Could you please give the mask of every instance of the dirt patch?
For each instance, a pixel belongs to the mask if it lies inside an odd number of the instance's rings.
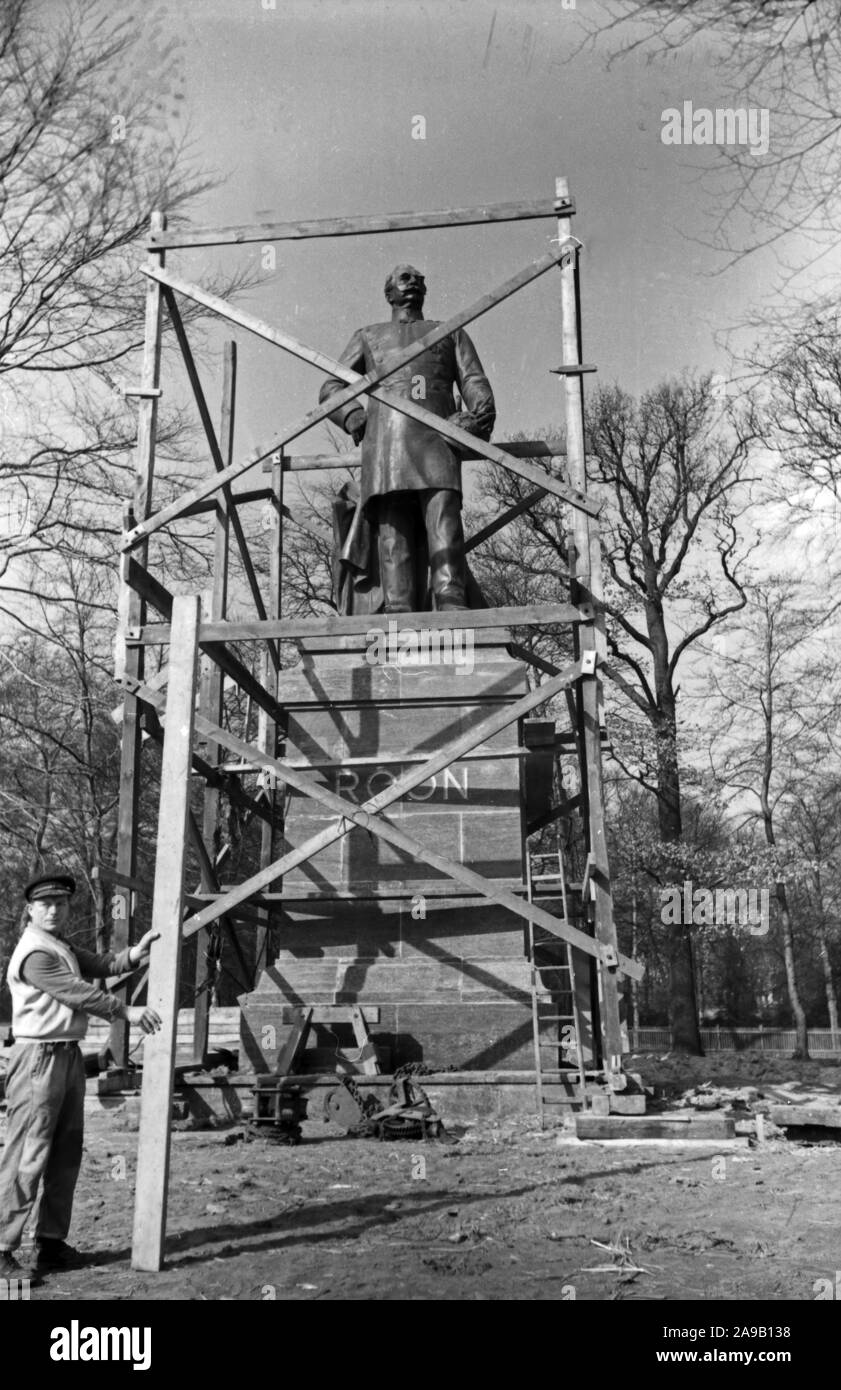
[[[841,1097],[841,1062],[803,1061],[776,1057],[758,1052],[722,1052],[700,1057],[689,1057],[674,1053],[662,1055],[638,1054],[624,1059],[627,1071],[641,1074],[646,1084],[661,1087],[668,1095],[676,1095],[692,1087],[707,1083],[731,1087],[795,1085],[816,1093],[822,1091]]]
[[[95,1255],[94,1265],[52,1278],[32,1299],[350,1300],[617,1300],[811,1300],[817,1278],[835,1278],[841,1210],[838,1145],[808,1146],[778,1139],[755,1149],[625,1147],[579,1143],[566,1134],[528,1130],[466,1131],[452,1144],[350,1140],[334,1127],[307,1121],[302,1144],[294,1149],[235,1137],[243,1132],[181,1129],[173,1133],[167,1269],[159,1275],[138,1274],[129,1264],[137,1135],[134,1123],[112,1113],[90,1116],[72,1239]],[[663,1078],[662,1064],[635,1058],[635,1069]],[[674,1078],[691,1083],[684,1060]],[[730,1073],[728,1084],[745,1085],[747,1077]],[[783,1087],[806,1083],[781,1077]]]

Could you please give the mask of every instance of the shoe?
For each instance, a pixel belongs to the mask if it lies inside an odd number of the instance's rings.
[[[27,1282],[30,1287],[36,1287],[40,1285],[41,1281],[35,1271],[22,1266],[10,1251],[0,1251],[0,1280],[4,1280],[6,1287],[14,1280]]]
[[[79,1267],[86,1263],[86,1257],[80,1252],[61,1240],[57,1239],[44,1238],[36,1241],[36,1252],[35,1269],[39,1271],[56,1270],[62,1270]]]

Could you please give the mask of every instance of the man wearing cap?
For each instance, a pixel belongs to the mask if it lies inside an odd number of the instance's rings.
[[[341,537],[341,563],[362,578],[378,572],[378,598],[357,611],[416,612],[426,605],[426,568],[436,610],[467,608],[470,577],[466,566],[461,512],[462,498],[461,463],[458,449],[435,429],[370,397],[366,413],[356,398],[329,417],[362,445],[359,496],[353,520]],[[456,331],[384,380],[382,387],[486,440],[490,438],[496,415],[492,391],[472,341],[464,330]],[[339,361],[360,374],[381,370],[397,355],[439,325],[422,315],[426,289],[424,276],[412,265],[397,265],[385,281],[385,296],[391,306],[391,320],[357,330]],[[322,404],[347,384],[336,377],[328,377],[318,395]]]
[[[64,938],[75,881],[62,867],[40,871],[24,887],[28,918],[8,966],[7,981],[12,997],[14,1042],[6,1074],[7,1128],[0,1164],[0,1278],[19,1277],[23,1272],[14,1257],[41,1184],[42,1191],[35,1228],[36,1273],[68,1267],[82,1259],[66,1242],[82,1154],[85,1085],[85,1068],[79,1044],[86,1034],[88,1014],[107,1019],[124,1018],[147,1033],[157,1031],[161,1021],[154,1009],[128,1006],[98,985],[85,982],[126,973],[148,960],[151,943],[160,934],[149,932],[129,950],[100,956],[70,944]]]

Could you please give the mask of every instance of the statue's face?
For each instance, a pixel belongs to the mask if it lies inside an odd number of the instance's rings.
[[[386,298],[391,304],[399,307],[406,306],[417,308],[422,306],[426,293],[425,279],[421,272],[411,265],[397,265],[388,278],[386,289]]]

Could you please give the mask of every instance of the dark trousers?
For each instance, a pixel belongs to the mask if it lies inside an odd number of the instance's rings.
[[[35,1238],[66,1239],[70,1224],[74,1194],[82,1158],[85,1086],[84,1060],[77,1044],[15,1043],[6,1074],[7,1123],[5,1141],[0,1160],[0,1251],[12,1251],[20,1245],[26,1223],[36,1201],[40,1183],[42,1190],[35,1229]]]
[[[431,586],[437,609],[466,608],[466,569],[460,493],[454,489],[425,490],[389,494],[378,499],[377,510],[381,578],[386,612],[417,612],[424,596],[417,592],[417,548],[415,539],[418,510],[426,532]]]

